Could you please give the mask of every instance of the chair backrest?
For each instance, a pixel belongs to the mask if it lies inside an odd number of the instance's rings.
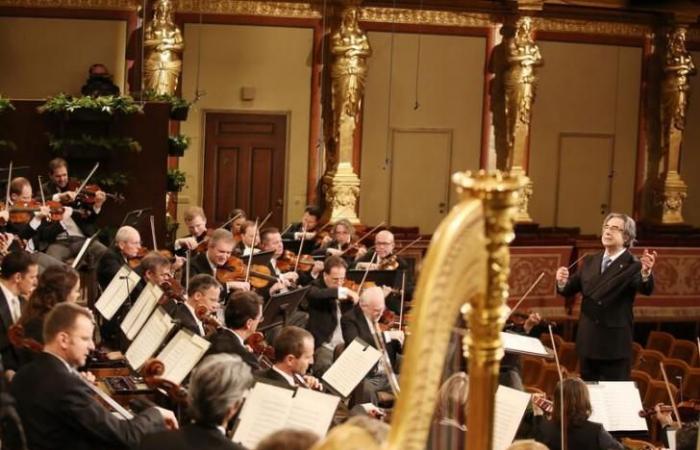
[[[644,402],[649,385],[652,380],[651,376],[647,373],[641,370],[631,369],[631,379],[635,382],[640,394],[640,399]]]
[[[664,360],[664,356],[661,352],[654,350],[645,349],[640,352],[639,357],[635,369],[644,371],[648,373],[653,379],[658,379],[660,372],[660,368],[659,363]]]
[[[652,380],[649,384],[643,404],[646,408],[652,408],[659,403],[669,404],[670,401],[665,382],[662,380]],[[678,390],[673,384],[668,384],[671,391],[671,395],[677,400],[677,394]]]
[[[668,357],[682,360],[688,363],[688,365],[692,367],[698,365],[698,348],[696,343],[688,340],[676,339],[673,343]]]
[[[552,346],[551,342],[552,338],[550,337],[549,333],[541,333],[539,337],[540,341],[547,347],[551,347]],[[557,334],[553,334],[553,338],[556,346],[559,348],[564,340],[561,336]]]
[[[539,380],[543,363],[543,359],[541,357],[529,356],[521,356],[521,373],[523,385],[535,387]]]
[[[648,337],[646,347],[644,347],[648,350],[656,350],[666,355],[668,355],[675,339],[674,336],[668,333],[659,331],[651,331]]]
[[[700,398],[700,368],[690,368],[684,380],[683,385],[683,395],[685,399],[696,399]]]
[[[567,369],[569,373],[577,373],[579,360],[576,352],[575,343],[573,342],[562,342],[558,347],[558,353],[560,364]]]
[[[550,396],[553,395],[554,391],[559,380],[559,375],[556,363],[549,363],[545,362],[542,366],[539,380],[536,384],[536,386]]]
[[[691,367],[684,361],[677,359],[668,358],[663,361],[665,370],[669,383],[670,383],[679,388],[684,381]]]
[[[632,346],[632,357],[631,366],[634,367],[636,366],[640,351],[644,348],[638,343],[633,341]]]

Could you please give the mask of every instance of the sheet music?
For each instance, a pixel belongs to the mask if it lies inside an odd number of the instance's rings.
[[[664,431],[666,432],[667,441],[669,445],[669,450],[676,450],[676,429],[668,428]]]
[[[206,339],[185,330],[180,330],[168,343],[156,358],[163,363],[165,367],[165,371],[162,378],[172,381],[179,385],[199,361],[211,345]]]
[[[122,305],[141,278],[135,271],[131,270],[128,266],[124,265],[116,274],[95,304],[95,308],[100,312],[105,319],[110,320]]]
[[[539,339],[532,337],[513,333],[501,332],[500,335],[505,351],[520,353],[524,353],[545,356],[549,356],[549,352]]]
[[[80,249],[76,257],[75,257],[71,266],[73,269],[77,269],[77,267],[81,261],[88,248],[97,237],[99,233],[99,230],[98,232],[86,239]]]
[[[351,343],[343,352],[340,356],[324,374],[322,378],[329,385],[344,397],[347,398],[377,362],[381,356],[381,352],[372,346],[355,339]]]
[[[308,430],[317,434],[322,438],[326,434],[340,399],[337,397],[303,388],[292,390],[265,383],[258,382],[252,389],[247,398],[240,415],[240,422],[234,434],[232,440],[248,448],[255,448],[260,440],[280,429],[293,428]]]
[[[639,411],[643,410],[639,391],[631,380],[623,382],[600,382],[596,384],[587,384],[593,411],[590,418],[591,421],[601,423],[607,431],[628,431],[647,430],[646,419],[639,416]]]
[[[144,324],[157,305],[158,300],[162,297],[163,293],[162,289],[154,284],[149,282],[142,291],[137,300],[127,314],[121,324],[121,328],[128,340],[132,341]]]
[[[130,366],[135,370],[139,370],[144,363],[153,355],[175,325],[171,317],[161,308],[157,308],[155,312],[153,313],[127,350],[125,356]]]
[[[496,394],[494,417],[493,442],[493,450],[505,450],[513,441],[526,409],[530,401],[531,395],[527,393],[501,385],[499,385]]]

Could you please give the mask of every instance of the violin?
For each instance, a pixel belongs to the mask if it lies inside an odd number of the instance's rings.
[[[399,266],[399,263],[396,255],[392,254],[382,260],[381,262],[377,263],[377,270],[397,270]]]
[[[310,270],[313,268],[315,261],[311,255],[297,255],[289,250],[285,250],[282,256],[275,261],[279,270],[283,272],[293,271],[294,269],[305,272]]]
[[[509,316],[509,324],[506,325],[506,328],[516,326],[522,326],[528,319],[531,313],[527,313],[518,311],[513,311]],[[541,319],[537,325],[540,325],[546,327],[552,326],[553,328],[557,326],[556,322],[544,319]]]
[[[172,300],[176,302],[183,303],[186,301],[186,293],[184,288],[178,280],[173,277],[169,277],[171,278],[159,284],[159,286],[163,292],[163,295],[158,303],[162,305],[165,304],[168,300]]]
[[[16,201],[8,210],[10,223],[19,224],[29,223],[34,217],[35,213],[40,211],[43,203],[33,200],[28,202],[24,201]],[[49,220],[54,221],[60,221],[63,217],[65,210],[63,206],[60,202],[48,201],[46,204],[50,211]],[[0,219],[0,226],[5,226],[8,222],[4,219]],[[5,210],[5,205],[0,202],[0,210]]]
[[[216,279],[223,284],[234,281],[246,281],[246,276],[247,266],[241,259],[236,256],[231,256],[223,265],[217,268],[216,273]],[[248,273],[248,282],[255,288],[264,288],[271,282],[278,282],[277,278],[271,275],[270,268],[264,265],[252,264]]]
[[[33,352],[43,352],[43,344],[32,338],[26,337],[25,334],[24,327],[20,324],[12,324],[7,333],[9,342],[15,347],[29,350]]]
[[[206,306],[201,304],[196,307],[195,312],[198,319],[203,323],[205,330],[205,334],[209,335],[215,332],[219,329],[223,328],[222,324]]]
[[[678,403],[677,408],[683,422],[692,422],[698,420],[698,416],[700,415],[700,399],[690,399]],[[653,417],[656,413],[655,408],[648,408],[643,410],[639,411],[639,417]],[[673,411],[673,406],[663,404],[659,406],[660,411],[667,413]]]
[[[393,311],[389,309],[385,309],[382,314],[378,321],[379,329],[382,331],[387,331],[395,329],[399,329],[400,325],[397,315]]]
[[[90,206],[94,205],[97,192],[103,191],[106,197],[118,203],[125,201],[123,195],[105,192],[96,184],[88,184],[79,192],[74,201],[70,202],[66,204],[77,203]],[[76,191],[81,187],[81,182],[77,180],[70,180],[66,188],[67,191]]]
[[[272,367],[275,356],[274,348],[265,341],[264,335],[260,332],[254,332],[245,340],[245,344],[249,346],[254,354],[258,357],[259,362],[266,368]]]
[[[180,385],[169,380],[161,378],[165,371],[164,363],[156,359],[151,359],[146,362],[141,370],[141,373],[146,384],[152,389],[162,389],[167,392],[168,396],[174,401],[179,404],[186,405],[188,404],[188,391]]]

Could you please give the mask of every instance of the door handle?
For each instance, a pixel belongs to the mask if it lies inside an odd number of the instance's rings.
[[[603,202],[600,206],[600,211],[601,215],[605,215],[607,213],[608,209],[608,204],[604,203]]]
[[[278,198],[275,204],[276,204],[277,207],[282,207],[283,205],[283,200],[280,198]]]
[[[444,214],[446,211],[446,202],[440,202],[438,206],[439,206],[439,212],[440,214]]]

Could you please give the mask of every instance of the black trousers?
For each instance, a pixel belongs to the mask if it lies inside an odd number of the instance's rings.
[[[629,381],[631,372],[631,358],[613,359],[594,359],[582,357],[580,360],[580,366],[581,378],[585,381]]]

